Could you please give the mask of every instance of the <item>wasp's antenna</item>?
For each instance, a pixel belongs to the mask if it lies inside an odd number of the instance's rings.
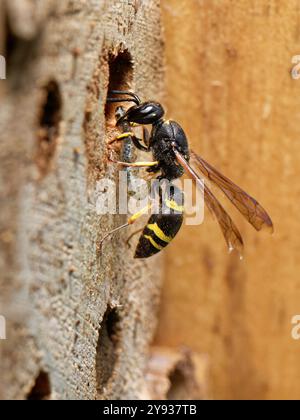
[[[107,98],[107,102],[111,103],[128,102],[133,102],[137,105],[139,105],[141,104],[141,100],[138,95],[128,91],[123,91],[111,90],[113,91],[109,91],[109,95],[124,95],[131,96],[132,99],[128,98],[124,99],[125,98]]]

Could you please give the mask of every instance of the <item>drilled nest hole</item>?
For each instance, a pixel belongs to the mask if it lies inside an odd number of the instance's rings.
[[[49,400],[51,395],[51,387],[49,375],[44,371],[40,371],[35,381],[34,385],[29,393],[27,397],[27,400]]]
[[[194,367],[190,359],[186,359],[179,362],[170,373],[169,378],[170,386],[167,395],[167,400],[189,400],[194,398],[199,392],[199,388],[197,383],[195,379]]]
[[[169,377],[170,383],[170,387],[167,395],[167,399],[170,400],[174,400],[181,399],[183,395],[185,395],[187,391],[187,379],[185,375],[180,368],[176,368],[170,375]]]
[[[56,150],[57,142],[60,132],[60,124],[62,117],[62,98],[58,83],[55,81],[50,81],[44,88],[44,98],[39,115],[38,145],[37,150],[37,165],[41,174],[44,175],[49,171]]]
[[[100,327],[96,355],[96,365],[97,383],[98,391],[101,393],[109,381],[113,373],[118,357],[118,351],[120,340],[120,335],[121,331],[120,326],[120,317],[116,308],[108,308],[105,314]]]
[[[130,90],[133,78],[133,63],[132,58],[129,52],[125,51],[126,52],[121,52],[116,56],[112,54],[108,54],[109,77],[109,81],[108,92],[115,90]],[[115,119],[115,109],[121,104],[115,104],[107,103],[105,109],[105,115],[108,122]]]

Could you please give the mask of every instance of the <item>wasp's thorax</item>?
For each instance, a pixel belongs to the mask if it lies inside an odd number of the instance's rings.
[[[168,120],[153,126],[150,142],[150,146],[155,160],[159,162],[161,171],[164,178],[171,180],[181,177],[184,173],[183,169],[176,159],[174,149],[178,150],[185,159],[189,160],[189,148],[186,136],[180,125],[174,121],[168,121]]]

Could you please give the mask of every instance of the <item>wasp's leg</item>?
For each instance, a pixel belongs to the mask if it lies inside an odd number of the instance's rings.
[[[111,162],[116,164],[121,165],[125,167],[140,168],[144,168],[157,167],[158,163],[158,161],[152,162],[134,162],[130,163],[119,161],[115,161],[111,160]]]
[[[146,172],[147,173],[140,178],[144,180],[144,181],[149,182],[153,180],[157,180],[157,172],[161,171],[159,170],[161,169],[157,169],[157,171],[153,172],[149,172],[147,168]]]
[[[103,243],[110,237],[119,231],[124,229],[130,226],[136,222],[139,218],[146,214],[151,210],[152,206],[152,204],[149,204],[149,205],[145,207],[140,211],[131,216],[128,220],[126,224],[122,225],[111,231],[103,237],[101,241],[100,242],[100,250],[101,250]]]
[[[129,125],[130,127],[135,128],[142,127],[143,131],[143,136],[142,140],[140,139],[136,139],[140,142],[143,142],[147,147],[147,149],[149,149],[150,141],[151,136],[148,129],[144,126],[143,125],[132,122],[130,122]],[[118,126],[118,123],[117,124]]]
[[[134,232],[130,235],[126,241],[126,245],[130,248],[131,247],[130,243],[134,236],[135,236],[143,231],[143,227],[142,229],[140,229]]]
[[[138,138],[131,132],[126,132],[118,136],[114,139],[110,140],[108,144],[110,145],[116,142],[123,141],[129,139],[131,139],[135,147],[140,150],[145,152],[149,152],[149,148],[142,145],[143,140]]]
[[[156,165],[154,165],[148,168],[147,171],[148,172],[151,174],[157,174],[161,169],[161,167],[158,161],[153,163],[156,163]]]
[[[143,127],[143,141],[146,146],[149,151],[150,149],[150,142],[151,136],[147,128],[145,127]]]
[[[142,144],[141,143],[145,140],[140,139],[135,136],[132,136],[132,141],[135,147],[140,150],[145,152],[149,152],[150,151],[148,146],[146,147]]]
[[[131,132],[126,132],[122,134],[121,134],[115,138],[109,141],[109,144],[113,144],[113,143],[126,140],[126,139],[130,139],[133,135],[133,133]]]

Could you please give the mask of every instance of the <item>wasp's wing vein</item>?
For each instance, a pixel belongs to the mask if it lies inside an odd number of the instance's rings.
[[[193,162],[206,178],[219,187],[232,203],[252,226],[258,231],[262,230],[264,227],[270,229],[273,233],[273,224],[270,217],[266,211],[257,201],[229,179],[223,175],[211,165],[194,152],[191,150],[191,158]]]
[[[242,255],[243,247],[243,240],[241,235],[238,229],[229,215],[209,189],[203,182],[199,176],[189,164],[185,158],[176,150],[174,150],[177,160],[183,167],[188,175],[194,180],[197,186],[204,194],[205,203],[210,211],[216,218],[219,224],[228,247],[231,252],[234,249],[238,250]]]

